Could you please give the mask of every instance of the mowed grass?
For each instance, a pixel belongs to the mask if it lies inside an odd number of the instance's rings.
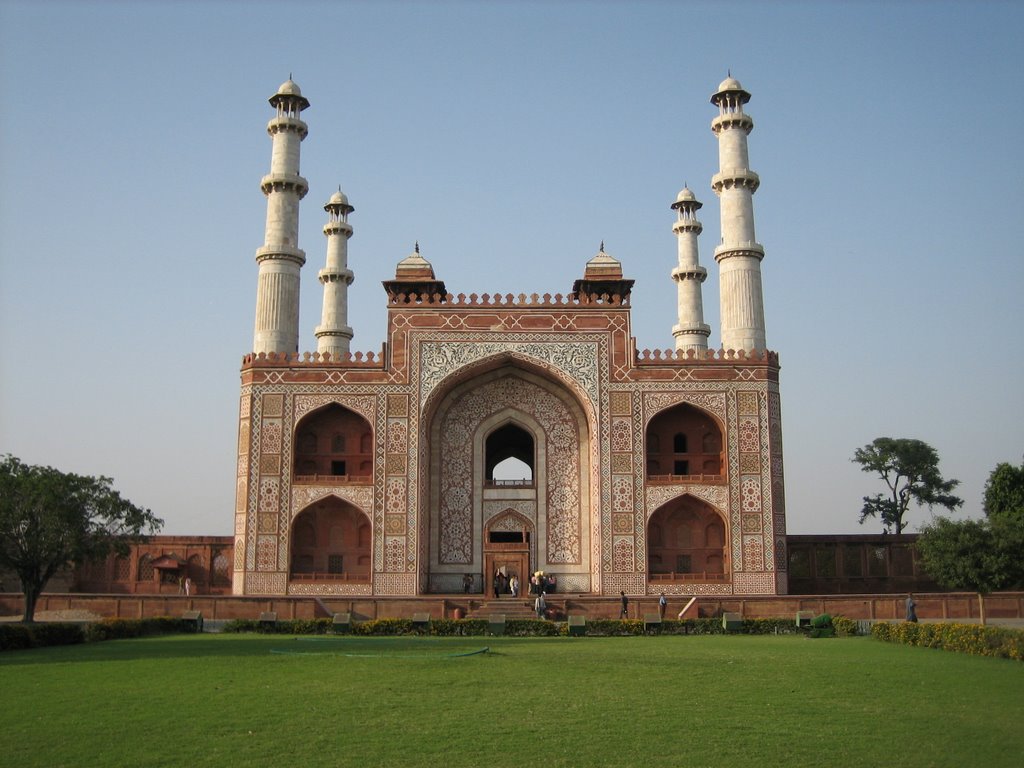
[[[201,635],[132,640],[0,654],[0,764],[8,766],[414,766],[781,766],[1020,766],[1024,757],[1024,664],[886,644],[867,638],[823,640],[773,636],[577,638],[385,638]]]

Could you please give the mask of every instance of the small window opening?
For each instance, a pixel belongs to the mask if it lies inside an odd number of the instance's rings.
[[[684,460],[675,460],[673,467],[673,474],[678,475],[689,475],[688,466],[688,461]]]
[[[338,461],[336,460],[331,462],[331,474],[337,476],[346,475],[346,461]]]
[[[524,534],[520,531],[491,531],[489,534],[489,543],[524,543]]]

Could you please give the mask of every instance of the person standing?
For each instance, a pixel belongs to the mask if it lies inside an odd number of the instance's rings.
[[[620,591],[621,606],[619,619],[624,619],[628,618],[628,598],[624,591]]]
[[[192,582],[190,578],[186,577],[184,581],[184,593],[187,597],[191,595]]]
[[[544,593],[542,590],[535,600],[535,609],[538,619],[544,619],[546,604]]]
[[[906,622],[918,623],[918,618],[916,612],[916,603],[913,599],[912,595],[908,594],[906,601]]]
[[[659,614],[660,620],[664,620],[667,606],[667,600],[664,592],[662,592],[659,599],[658,603],[659,609]]]

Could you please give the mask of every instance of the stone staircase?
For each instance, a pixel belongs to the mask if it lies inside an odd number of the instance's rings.
[[[484,601],[473,601],[473,608],[469,612],[466,618],[486,619],[495,614],[504,614],[507,619],[519,619],[536,618],[533,606],[533,598],[508,596]]]

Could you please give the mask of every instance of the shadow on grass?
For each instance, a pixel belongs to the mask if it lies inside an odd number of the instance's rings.
[[[525,638],[482,636],[476,637],[392,636],[315,635],[305,636],[246,634],[232,635],[171,635],[106,641],[74,645],[0,652],[0,667],[63,663],[194,659],[204,657],[233,657],[239,659],[272,654],[284,656],[323,655],[392,658],[426,659],[459,658],[486,648],[489,655],[500,656],[510,649],[523,646],[536,650],[548,644],[567,643],[567,638]]]

